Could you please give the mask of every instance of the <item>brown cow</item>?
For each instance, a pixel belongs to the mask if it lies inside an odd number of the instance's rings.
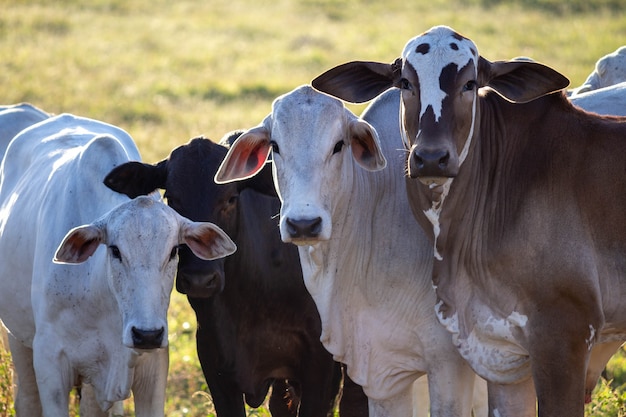
[[[368,101],[391,86],[401,89],[399,111],[406,145],[409,150],[407,188],[415,216],[433,240],[436,259],[432,275],[438,298],[437,311],[441,322],[449,329],[461,354],[489,384],[490,413],[494,416],[535,416],[535,392],[540,416],[583,416],[586,365],[592,375],[597,372],[626,337],[626,184],[626,118],[593,115],[571,105],[562,90],[569,84],[564,76],[542,64],[520,60],[491,62],[480,56],[474,42],[441,25],[409,41],[401,57],[392,64],[355,62],[336,67],[312,81],[315,88],[350,101]]]

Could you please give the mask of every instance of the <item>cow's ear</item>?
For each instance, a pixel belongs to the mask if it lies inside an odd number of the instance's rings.
[[[236,251],[236,245],[224,231],[213,223],[205,222],[194,222],[187,219],[183,218],[181,229],[181,237],[179,243],[187,245],[197,257],[207,260],[211,260],[228,256]]]
[[[362,103],[371,100],[386,90],[397,84],[401,76],[401,69],[402,61],[399,57],[395,62],[391,64],[363,61],[355,61],[346,63],[333,68],[316,77],[311,83],[314,88],[318,90],[348,102],[357,103]]]
[[[500,95],[511,102],[521,103],[528,102],[548,94],[565,89],[569,84],[569,79],[552,68],[536,62],[515,60],[490,62],[482,57],[479,57],[479,86],[489,86]]]
[[[104,179],[104,184],[111,189],[120,193],[125,194],[131,198],[134,198],[140,195],[147,195],[157,189],[166,187],[167,173],[167,159],[154,165],[133,161],[125,163],[114,168]]]
[[[353,157],[360,166],[369,171],[377,171],[386,168],[386,159],[382,151],[378,135],[375,129],[368,123],[361,119],[354,117],[349,123],[349,130]]]
[[[98,247],[105,239],[103,228],[93,224],[76,227],[68,232],[56,251],[53,261],[60,264],[78,264],[86,261],[91,256],[92,256]]]
[[[221,184],[249,178],[257,174],[263,168],[271,150],[269,131],[263,124],[247,131],[240,136],[232,143],[226,156],[217,171],[215,177],[215,183]]]

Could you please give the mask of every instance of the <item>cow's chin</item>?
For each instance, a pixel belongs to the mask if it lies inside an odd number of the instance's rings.
[[[291,243],[294,244],[298,246],[314,246],[319,243],[326,239],[313,238],[310,237],[306,238],[293,238],[287,243]]]
[[[450,179],[449,177],[417,177],[418,180],[423,184],[427,186],[431,189],[444,185],[444,183]]]

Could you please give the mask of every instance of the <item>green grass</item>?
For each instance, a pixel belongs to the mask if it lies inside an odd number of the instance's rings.
[[[574,87],[583,83],[598,58],[626,43],[626,18],[621,0],[420,0],[409,2],[398,0],[256,0],[171,1],[167,0],[0,0],[0,102],[4,104],[28,101],[52,113],[69,112],[110,122],[127,130],[135,138],[146,162],[155,162],[167,156],[171,149],[200,134],[217,140],[228,131],[257,125],[270,110],[271,101],[336,64],[356,59],[392,62],[400,53],[407,40],[434,25],[446,23],[475,41],[484,57],[495,60],[525,55],[554,67],[569,77]],[[171,361],[166,416],[201,416],[211,412],[208,397],[194,393],[207,390],[195,353],[193,315],[183,296],[174,296],[171,311]],[[599,406],[588,412],[595,416],[624,415],[623,385],[626,366],[623,356],[617,357],[612,383],[599,386],[602,400],[619,408],[617,414]],[[0,417],[12,415],[7,388],[7,355],[0,357]],[[365,106],[349,106],[359,114]]]

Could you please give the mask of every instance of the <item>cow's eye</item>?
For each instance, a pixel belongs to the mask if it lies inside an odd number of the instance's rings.
[[[170,260],[174,260],[176,257],[178,253],[178,246],[175,246],[172,250],[170,254]]]
[[[469,80],[463,87],[463,91],[471,91],[475,89],[477,85],[477,82],[474,80]]]
[[[400,88],[404,90],[412,90],[412,86],[410,82],[407,79],[403,78],[400,81]]]
[[[274,141],[270,141],[270,145],[274,153],[278,154],[280,153],[279,150],[278,144]]]
[[[333,151],[333,154],[339,153],[342,149],[344,145],[344,143],[342,139],[335,144]]]
[[[121,261],[121,253],[118,247],[114,245],[112,245],[109,247],[111,254],[112,257]]]

